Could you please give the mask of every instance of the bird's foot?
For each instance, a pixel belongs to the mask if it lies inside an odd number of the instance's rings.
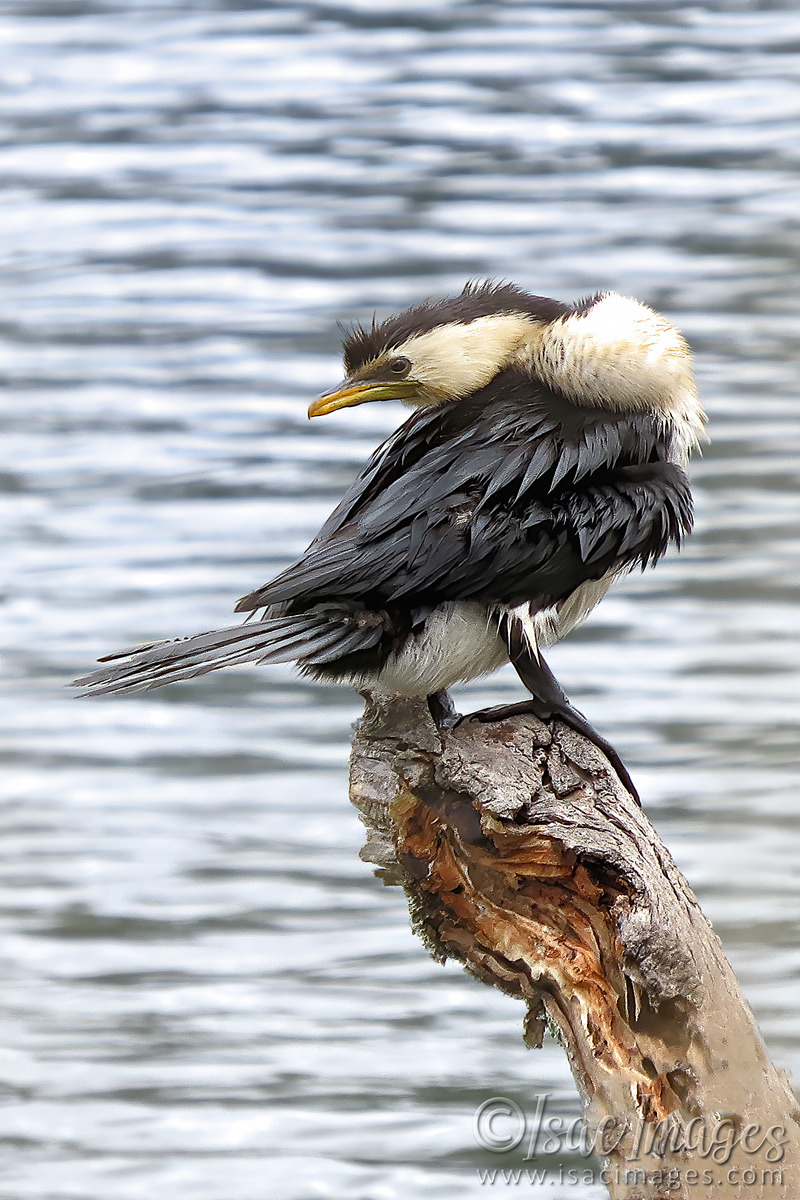
[[[543,721],[558,719],[591,742],[602,752],[626,789],[641,807],[641,802],[638,792],[625,765],[614,747],[596,731],[582,714],[570,705],[554,710],[545,707],[534,699],[498,706],[477,711],[460,717],[456,724],[474,719],[482,723],[499,722],[518,715],[533,715]]]
[[[445,729],[454,728],[463,718],[458,715],[448,691],[443,690],[427,696],[427,702],[429,711],[437,729]]]
[[[458,718],[458,724],[464,721],[475,720],[484,723],[498,722],[519,715],[533,715],[542,720],[541,709],[534,700],[528,700],[506,705],[495,706],[470,713]]]

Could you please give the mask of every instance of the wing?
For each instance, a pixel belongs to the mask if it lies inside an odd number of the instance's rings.
[[[570,594],[580,583],[600,577],[613,567],[653,561],[691,527],[691,502],[686,478],[680,468],[664,461],[660,429],[649,417],[589,418],[528,380],[504,378],[478,396],[414,416],[377,452],[301,560],[269,584],[238,602],[237,611],[250,611],[279,602],[306,602],[333,597],[357,597],[376,609],[398,601],[420,607],[468,597],[502,605],[535,599],[543,607]]]

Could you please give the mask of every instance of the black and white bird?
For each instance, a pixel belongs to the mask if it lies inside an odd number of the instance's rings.
[[[238,602],[236,611],[250,614],[244,624],[109,655],[101,668],[78,682],[94,693],[127,692],[172,683],[224,667],[295,660],[304,674],[396,696],[429,696],[512,662],[532,699],[494,712],[497,717],[520,711],[560,717],[597,743],[624,773],[619,758],[567,699],[541,654],[583,620],[616,579],[631,569],[654,563],[692,528],[692,501],[684,467],[705,426],[687,344],[669,321],[639,302],[608,291],[571,305],[491,282],[467,285],[457,298],[425,303],[348,336],[344,342],[345,381],[310,405],[311,418],[370,401],[400,400],[417,410],[376,451],[300,560]]]

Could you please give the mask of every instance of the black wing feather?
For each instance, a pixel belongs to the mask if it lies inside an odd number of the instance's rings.
[[[618,568],[654,561],[692,526],[691,501],[687,480],[679,467],[664,461],[663,431],[655,416],[608,413],[591,416],[525,378],[504,376],[478,396],[414,415],[392,438],[362,473],[304,557],[271,583],[240,600],[237,611],[250,611],[279,602],[299,607],[330,596],[359,598],[376,609],[401,601],[430,606],[449,600],[474,599],[497,605],[531,601],[545,606],[565,597],[580,584]]]

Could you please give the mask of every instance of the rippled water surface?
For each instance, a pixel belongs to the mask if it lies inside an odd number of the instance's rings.
[[[561,1049],[523,1050],[519,1005],[430,960],[409,933],[403,896],[382,888],[357,856],[363,833],[346,799],[346,762],[357,697],[298,680],[289,667],[225,675],[126,700],[77,703],[62,685],[110,648],[227,623],[233,601],[299,553],[371,449],[404,415],[390,406],[368,406],[308,425],[307,401],[339,378],[337,321],[368,317],[492,274],[565,299],[609,286],[662,307],[691,337],[714,440],[694,469],[699,529],[684,553],[617,588],[584,628],[551,656],[562,682],[630,762],[650,812],[722,935],[776,1060],[800,1076],[800,829],[796,784],[800,675],[797,369],[800,16],[793,2],[586,3],[162,3],[0,2],[3,497],[4,595],[2,982],[3,1196],[16,1200],[212,1200],[454,1198],[481,1194],[471,1114],[487,1096],[550,1091],[560,1114],[579,1112]],[[520,692],[510,670],[463,692],[461,707],[506,700]],[[601,1187],[569,1192],[593,1200]]]

